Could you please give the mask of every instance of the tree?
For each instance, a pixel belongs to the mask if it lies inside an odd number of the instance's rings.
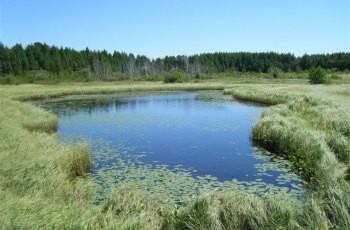
[[[110,74],[115,72],[124,73],[130,76],[140,75],[161,74],[168,73],[172,71],[195,74],[208,73],[217,73],[234,71],[249,72],[262,72],[266,73],[270,72],[277,79],[281,72],[294,71],[305,71],[318,66],[324,69],[341,71],[350,70],[350,53],[340,53],[316,55],[305,55],[301,57],[296,57],[291,54],[281,54],[272,52],[254,53],[246,52],[226,53],[222,52],[198,54],[189,56],[182,55],[174,56],[168,56],[152,60],[145,56],[122,53],[117,51],[110,53],[105,50],[101,51],[96,51],[87,49],[80,51],[63,47],[50,46],[46,44],[37,42],[24,47],[19,44],[9,48],[0,43],[0,75],[13,74],[25,74],[31,71],[45,70],[49,74],[53,73],[56,74],[63,72],[70,73],[91,72],[96,74],[103,79],[107,78]]]
[[[100,61],[101,60],[94,59],[92,65],[92,69],[93,71],[96,75],[98,77],[101,79],[107,79],[110,74],[110,67],[108,63]]]

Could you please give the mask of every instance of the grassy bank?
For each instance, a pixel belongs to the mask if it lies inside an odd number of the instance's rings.
[[[157,200],[143,198],[139,193],[127,190],[113,193],[102,207],[93,205],[91,197],[94,192],[94,183],[84,178],[89,169],[89,153],[86,146],[66,146],[59,144],[55,132],[57,128],[57,119],[54,115],[28,104],[16,101],[20,99],[37,99],[61,96],[68,94],[110,93],[114,92],[152,90],[184,90],[207,89],[223,89],[223,85],[215,84],[176,84],[172,85],[152,84],[122,85],[110,85],[104,84],[96,85],[77,84],[73,85],[53,85],[49,86],[37,85],[2,86],[0,92],[0,185],[1,191],[0,228],[7,229],[36,229],[59,228],[78,229],[83,228],[98,229],[102,228],[121,229],[155,229],[161,226],[160,210],[164,208],[157,204]]]
[[[350,192],[348,180],[350,149],[349,143],[350,133],[350,87],[346,85],[330,86],[284,85],[234,85],[227,83],[208,83],[168,84],[155,83],[113,84],[100,83],[96,84],[83,83],[75,84],[0,86],[0,203],[0,228],[7,229],[349,229]],[[94,184],[85,177],[89,169],[89,151],[87,146],[67,146],[59,144],[56,136],[57,122],[56,117],[43,110],[16,100],[40,99],[71,94],[86,94],[157,90],[198,90],[200,89],[221,89],[239,99],[274,105],[265,112],[253,130],[253,137],[257,143],[268,149],[289,159],[309,184],[311,191],[305,202],[291,202],[280,197],[270,197],[262,198],[235,191],[203,195],[187,207],[178,209],[162,204],[157,198],[140,191],[131,191],[127,188],[117,188],[102,205],[93,205]]]
[[[235,98],[274,105],[265,111],[262,117],[255,126],[253,130],[253,138],[258,144],[275,153],[280,154],[290,160],[308,183],[309,188],[313,191],[308,199],[319,206],[318,210],[328,219],[328,228],[343,229],[350,229],[350,218],[349,214],[350,206],[349,186],[350,134],[350,87],[346,85],[340,86],[290,86],[282,85],[270,86],[252,85],[236,87],[230,90],[226,88],[226,93],[231,93]]]

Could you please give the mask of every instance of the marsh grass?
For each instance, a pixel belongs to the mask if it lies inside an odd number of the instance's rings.
[[[311,193],[306,203],[304,215],[307,216],[308,224],[299,219],[299,223],[318,226],[318,229],[349,229],[350,217],[349,213],[350,207],[350,190],[347,178],[349,170],[349,155],[350,137],[349,133],[350,121],[350,100],[346,94],[341,94],[337,92],[345,92],[349,89],[348,85],[315,87],[307,86],[286,86],[282,85],[269,88],[255,85],[256,86],[234,88],[226,91],[236,97],[248,100],[261,102],[274,105],[265,111],[253,130],[253,137],[256,142],[275,153],[280,154],[290,160],[308,182]]]
[[[95,86],[87,84],[55,85],[45,86],[41,85],[0,86],[0,229],[7,229],[349,229],[350,192],[349,183],[346,179],[349,171],[349,154],[350,120],[349,89],[348,85],[326,86],[286,85],[232,85],[212,83],[184,84],[141,84],[135,85],[101,85]],[[236,191],[203,195],[186,207],[179,208],[166,206],[151,195],[131,188],[118,188],[112,192],[102,205],[93,205],[95,184],[84,176],[89,172],[89,155],[87,146],[60,145],[54,132],[57,128],[57,120],[52,114],[28,104],[22,103],[14,100],[50,98],[70,94],[82,94],[109,93],[121,91],[218,89],[225,89],[225,93],[231,94],[239,99],[274,105],[265,112],[254,128],[253,137],[259,144],[289,159],[309,183],[310,192],[303,201],[289,200],[279,196],[263,197]]]
[[[124,192],[114,192],[103,206],[93,205],[96,186],[91,180],[85,178],[89,171],[90,161],[88,146],[84,145],[76,146],[64,145],[58,142],[55,132],[57,128],[57,118],[53,115],[28,103],[19,102],[12,99],[46,98],[73,93],[83,94],[96,93],[106,93],[122,91],[135,91],[162,88],[160,85],[153,86],[149,85],[127,86],[71,87],[67,90],[66,86],[49,86],[28,85],[24,86],[2,86],[0,92],[0,200],[1,204],[0,211],[0,229],[137,229],[155,229],[160,228],[163,218],[157,213],[153,214],[153,210],[157,210],[163,207],[156,204],[142,205],[154,199],[146,195],[125,189]],[[164,90],[177,89],[189,90],[196,89],[197,85],[176,85],[169,87],[164,87]],[[198,89],[206,88],[215,89],[223,86],[211,85],[199,85]]]
[[[72,151],[67,154],[62,158],[63,162],[62,164],[69,177],[69,178],[74,179],[78,177],[85,176],[89,172],[90,168],[90,162],[91,164],[89,149],[87,145],[79,145],[81,146],[76,146],[72,147]]]
[[[102,213],[111,213],[115,218],[119,218],[123,220],[130,225],[135,225],[130,229],[143,229],[146,225],[151,229],[156,229],[161,227],[163,220],[163,216],[167,214],[165,208],[161,202],[156,197],[141,191],[135,188],[129,187],[125,187],[121,186],[121,187],[114,189],[109,196],[102,205]]]
[[[293,207],[292,203],[282,199],[284,198],[276,199],[266,198],[262,199],[258,197],[238,192],[231,192],[227,193],[222,193],[210,194],[199,198],[190,206],[179,212],[173,222],[168,224],[167,228],[172,229],[215,229],[219,230],[228,229],[273,229],[290,228],[293,226],[294,214],[293,210],[299,207]]]
[[[307,129],[308,124],[302,119],[293,115],[293,113],[288,114],[286,110],[286,106],[282,105],[277,107],[272,108],[265,112],[262,119],[257,123],[253,130],[253,136],[254,140],[265,148],[271,151],[282,155],[295,163],[295,167],[299,167],[302,172],[305,180],[316,184],[319,180],[328,179],[329,176],[337,175],[336,170],[340,170],[345,167],[339,164],[331,150],[327,144],[325,134],[319,131],[312,129]]]

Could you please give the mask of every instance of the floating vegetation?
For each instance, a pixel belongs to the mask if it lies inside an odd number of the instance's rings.
[[[95,145],[96,138],[84,140],[98,149],[104,146],[107,150],[99,151],[92,150],[93,169],[89,177],[99,182],[99,194],[95,201],[100,201],[113,186],[119,187],[102,205],[91,205],[90,193],[91,179],[77,178],[72,183],[64,167],[56,167],[69,163],[61,157],[76,153],[70,148],[57,143],[56,135],[49,134],[41,129],[28,132],[28,125],[47,123],[52,120],[53,116],[28,104],[13,101],[9,98],[44,98],[72,93],[83,93],[112,92],[121,89],[129,89],[140,90],[137,86],[122,86],[110,84],[104,86],[72,85],[31,85],[2,87],[0,91],[3,97],[0,101],[1,171],[1,196],[0,221],[4,229],[19,228],[63,228],[120,229],[125,228],[156,229],[170,222],[168,229],[183,229],[189,226],[199,229],[209,226],[221,226],[217,229],[244,229],[248,227],[255,229],[349,229],[349,191],[348,174],[342,174],[344,166],[348,167],[348,158],[340,157],[349,152],[347,147],[349,136],[349,111],[348,85],[313,86],[301,85],[234,85],[240,98],[275,104],[283,102],[289,104],[273,107],[262,120],[268,126],[259,126],[260,130],[274,131],[270,137],[267,132],[260,136],[268,140],[267,144],[278,144],[295,168],[304,172],[308,177],[312,171],[324,173],[318,184],[307,184],[307,194],[300,200],[280,201],[294,195],[296,190],[302,197],[303,191],[299,191],[299,183],[292,181],[289,185],[292,189],[278,184],[274,186],[283,188],[278,195],[264,198],[234,191],[227,193],[213,193],[207,196],[202,196],[184,207],[174,209],[165,207],[143,193],[120,185],[134,179],[130,165],[144,173],[137,179],[144,182],[142,190],[148,190],[160,197],[165,197],[163,202],[177,202],[184,201],[184,194],[191,199],[186,192],[193,191],[199,183],[192,182],[200,180],[207,185],[210,180],[210,191],[221,190],[224,184],[235,184],[237,188],[247,188],[253,192],[262,190],[261,180],[265,181],[263,176],[274,178],[270,165],[255,164],[259,169],[256,181],[217,181],[210,177],[196,177],[196,169],[188,169],[184,165],[170,166],[162,165],[161,161],[152,163],[150,168],[142,171],[145,167],[142,162],[150,153],[146,151],[139,151],[140,158],[126,156],[136,149],[117,146],[104,142]],[[172,200],[166,195],[171,193],[162,189],[163,193],[159,195],[154,191],[158,176],[152,178],[152,172],[157,175],[163,170],[162,180],[175,180],[182,177],[184,168],[190,171],[191,177],[185,177],[185,181],[174,183],[176,192],[182,196]],[[117,180],[112,176],[108,184],[100,180],[97,173],[102,171],[102,179],[107,181],[102,169],[109,171],[124,169]],[[118,156],[121,160],[114,167],[108,160]],[[254,154],[263,159],[270,156],[265,152]],[[101,162],[93,161],[104,155],[113,154],[112,158],[101,157]],[[304,163],[308,159],[315,163],[313,168]],[[321,154],[325,160],[318,161],[317,154]],[[305,96],[305,100],[300,103],[299,96]],[[160,86],[152,82],[152,89]],[[327,100],[333,101],[331,105],[323,102]],[[67,141],[71,143],[77,143],[72,139]],[[326,158],[333,154],[334,158]],[[296,156],[302,157],[300,162]],[[175,172],[176,167],[181,173]],[[332,171],[324,168],[337,169]],[[275,158],[270,158],[273,163]],[[191,183],[191,188],[186,186]]]
[[[223,95],[220,91],[202,92],[171,93],[167,92],[104,95],[71,96],[46,102],[40,105],[58,114],[65,127],[74,127],[79,130],[83,127],[93,127],[90,132],[94,133],[93,137],[82,132],[60,133],[63,142],[72,144],[86,142],[91,146],[92,152],[91,176],[98,185],[97,201],[103,200],[114,187],[123,185],[155,194],[165,203],[180,204],[187,204],[200,194],[216,191],[238,190],[262,196],[284,193],[289,197],[301,197],[304,192],[302,182],[296,174],[290,172],[290,166],[284,159],[275,157],[263,150],[256,148],[251,149],[249,134],[253,121],[260,112],[260,108],[242,106],[232,100],[232,96]],[[145,126],[164,133],[176,139],[164,139],[160,136],[153,140]],[[190,164],[182,161],[174,152],[170,153],[170,144],[184,154],[187,159],[194,157]],[[184,143],[182,139],[185,131],[190,139],[199,134],[202,139],[195,139],[187,144],[189,148],[183,148]],[[220,135],[226,142],[216,142],[210,139],[211,145],[203,145],[205,140]],[[155,145],[151,142],[162,144],[166,143],[164,148],[169,149],[165,152],[149,147]],[[196,113],[189,120],[187,114],[182,111],[187,109],[195,106]],[[216,160],[220,167],[225,167],[224,171],[219,171],[211,166],[211,160]],[[166,162],[159,155],[172,154],[169,159],[176,159]],[[208,150],[213,145],[227,147]],[[242,169],[239,163],[241,160],[247,162]],[[214,120],[208,120],[208,114],[215,115]],[[204,162],[205,166],[199,164],[195,166],[194,161]],[[108,139],[104,137],[113,135],[113,138]],[[158,109],[162,112],[149,112]],[[240,139],[236,137],[231,139],[232,135],[237,135]],[[214,157],[208,159],[208,154]],[[76,135],[85,135],[80,138]],[[152,155],[158,154],[158,158]]]
[[[88,142],[92,148],[92,167],[91,176],[98,185],[97,202],[103,200],[115,186],[125,186],[155,194],[165,203],[177,205],[184,205],[194,200],[198,195],[215,191],[223,191],[238,190],[261,196],[269,196],[275,194],[284,194],[288,197],[293,198],[300,198],[303,194],[302,181],[294,174],[289,172],[282,160],[256,165],[260,174],[255,181],[240,181],[235,179],[226,181],[221,181],[212,175],[194,176],[195,170],[186,169],[181,165],[177,165],[173,167],[158,163],[148,164],[141,162],[146,153],[134,154],[129,154],[132,148],[116,148],[110,144],[103,140],[88,140],[82,137],[76,138],[70,138],[62,139],[67,143],[75,143]],[[261,176],[268,176],[270,170],[282,172],[278,178],[278,185],[269,184],[262,181]],[[270,157],[264,156],[262,154],[257,157]]]

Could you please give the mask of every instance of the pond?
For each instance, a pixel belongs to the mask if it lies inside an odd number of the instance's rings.
[[[92,163],[91,176],[100,186],[99,193],[102,198],[112,186],[123,184],[148,191],[159,196],[163,196],[170,202],[185,203],[200,193],[221,190],[238,189],[263,195],[282,192],[294,195],[302,194],[302,182],[298,176],[291,172],[288,162],[278,158],[267,152],[254,146],[251,139],[251,131],[252,127],[265,108],[255,104],[244,104],[234,100],[231,96],[226,96],[220,91],[200,91],[196,92],[160,92],[105,95],[71,96],[40,102],[40,106],[57,114],[59,119],[58,134],[61,140],[66,143],[88,142],[92,149]]]

